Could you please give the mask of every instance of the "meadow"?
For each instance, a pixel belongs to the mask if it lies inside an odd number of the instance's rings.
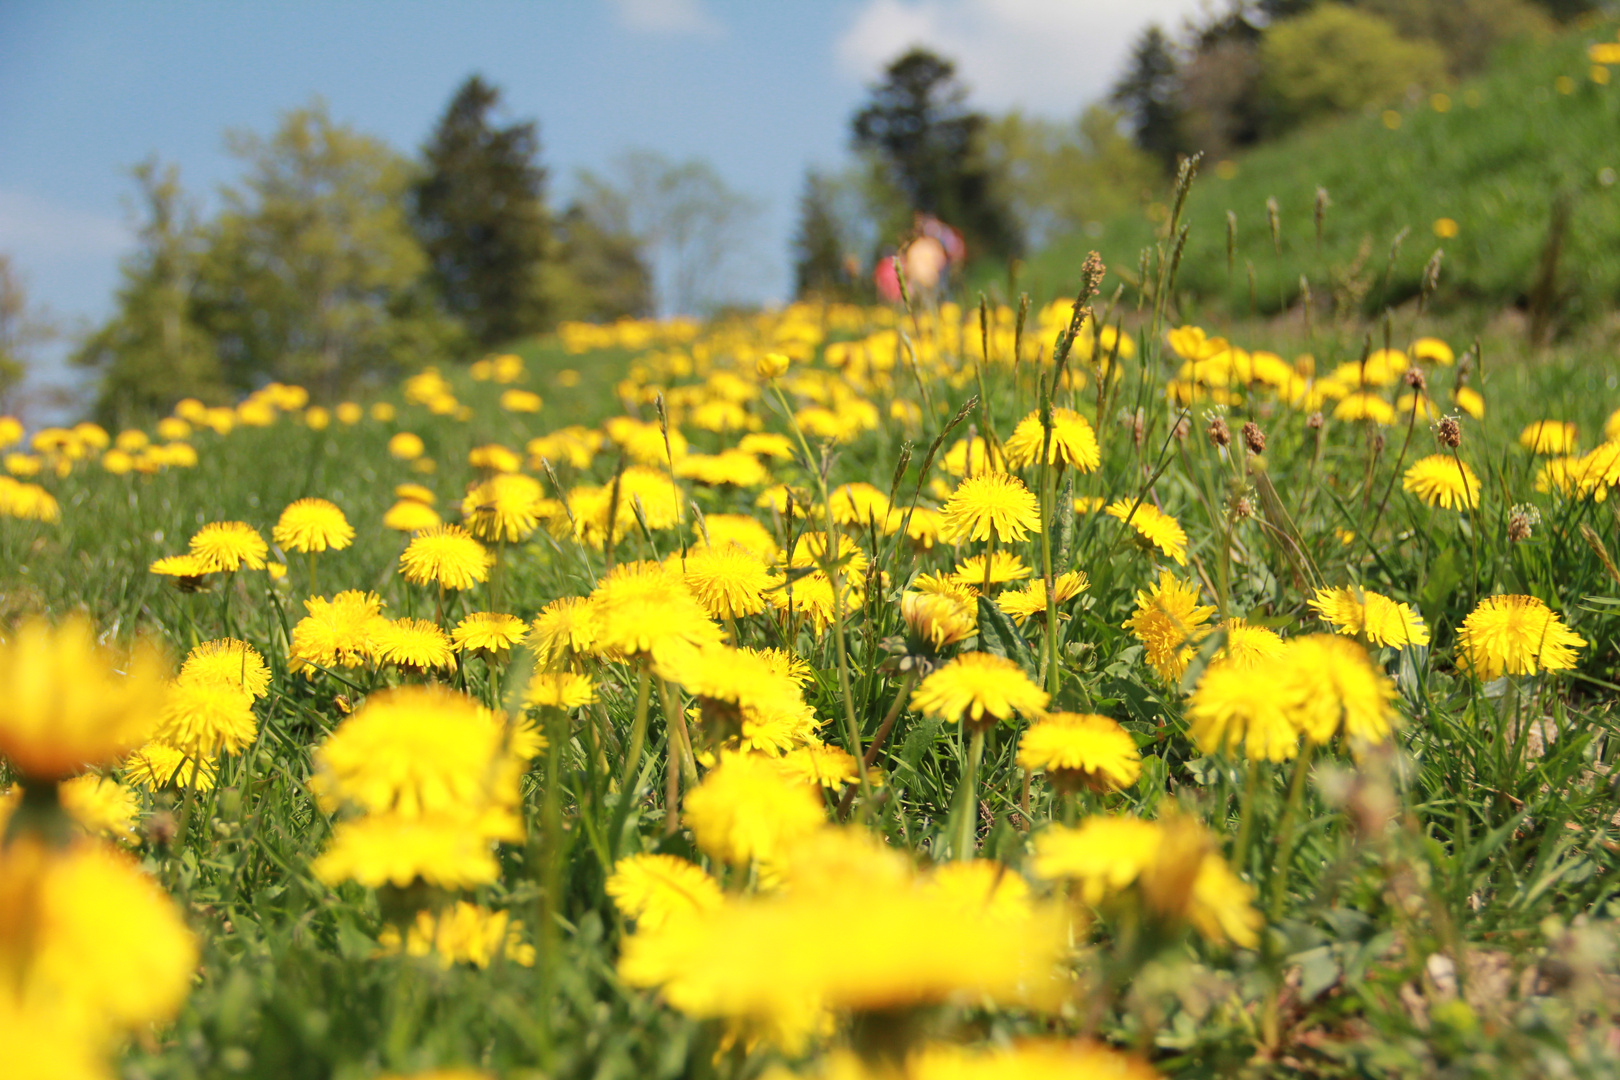
[[[1178,194],[1142,278],[1075,258],[1060,294],[978,305],[915,295],[894,309],[810,304],[707,322],[571,324],[514,352],[417,372],[385,395],[338,403],[275,383],[226,408],[189,400],[149,430],[8,428],[7,480],[0,482],[0,753],[8,819],[0,859],[0,1071],[10,1077],[754,1077],[1609,1076],[1620,1065],[1615,695],[1620,689],[1620,396],[1612,358],[1576,338],[1549,354],[1475,338],[1419,295],[1380,318],[1184,323],[1172,241],[1186,204]]]

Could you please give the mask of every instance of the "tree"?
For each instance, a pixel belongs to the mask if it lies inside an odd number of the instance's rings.
[[[1022,240],[1005,205],[998,200],[993,175],[984,161],[982,139],[986,118],[967,107],[967,88],[956,78],[954,65],[925,49],[913,48],[888,65],[883,81],[870,89],[870,100],[852,119],[853,147],[874,156],[885,180],[902,194],[911,210],[934,215],[962,231],[970,252],[1002,258],[1018,253]]]
[[[798,297],[817,297],[828,299],[847,295],[849,283],[845,267],[846,245],[843,229],[834,204],[833,184],[830,178],[814,170],[808,170],[799,204],[799,224],[793,241],[795,293]]]
[[[755,201],[729,187],[709,163],[696,159],[676,163],[655,152],[637,149],[619,158],[609,177],[581,170],[579,205],[596,226],[609,235],[633,238],[650,263],[658,311],[666,314],[697,314],[733,300],[759,207]]]
[[[1403,39],[1389,23],[1372,14],[1340,4],[1322,2],[1303,15],[1277,23],[1268,29],[1260,47],[1267,88],[1276,105],[1276,114],[1281,124],[1299,124],[1327,115],[1394,101],[1410,86],[1436,85],[1445,78],[1446,57],[1437,44]]]
[[[136,252],[123,260],[115,315],[92,334],[71,358],[72,364],[100,371],[95,411],[99,421],[108,425],[129,426],[164,412],[183,396],[222,401],[224,394],[220,367],[212,338],[194,321],[192,303],[201,254],[201,237],[194,205],[185,198],[175,166],[161,167],[154,158],[131,170],[139,190]]]
[[[0,253],[0,409],[10,412],[15,406],[15,393],[27,376],[29,359],[33,349],[57,336],[58,328],[46,314],[30,306],[22,276],[13,268],[8,256]]]
[[[1167,171],[1172,170],[1183,147],[1180,110],[1177,103],[1178,84],[1178,66],[1169,39],[1160,26],[1152,24],[1145,29],[1132,49],[1126,73],[1114,87],[1111,100],[1123,110],[1138,147],[1160,162]]]
[[[642,246],[632,234],[615,229],[614,223],[596,220],[585,205],[575,202],[554,222],[554,256],[542,266],[543,283],[552,314],[561,320],[607,321],[650,316],[654,311],[652,275],[642,256]]]
[[[424,150],[425,171],[410,191],[413,225],[432,267],[432,278],[449,311],[462,320],[473,340],[486,348],[541,329],[547,321],[540,273],[548,241],[548,223],[544,200],[545,171],[538,165],[539,141],[535,121],[497,127],[490,121],[499,102],[499,91],[474,74],[457,91]]]
[[[1139,149],[1120,130],[1118,113],[1095,104],[1067,123],[1052,122],[1016,111],[990,121],[986,129],[986,153],[1006,202],[1023,227],[1032,246],[1040,247],[1056,237],[1138,208],[1145,194],[1158,186],[1158,164]]]
[[[457,325],[438,308],[426,277],[429,265],[407,222],[405,196],[411,173],[408,163],[384,143],[331,120],[320,102],[288,113],[269,139],[246,133],[228,135],[228,147],[248,165],[240,185],[223,190],[224,210],[206,232],[206,252],[200,267],[196,306],[199,322],[216,341],[227,381],[243,387],[268,379],[303,382],[328,394],[441,354],[457,346]]]

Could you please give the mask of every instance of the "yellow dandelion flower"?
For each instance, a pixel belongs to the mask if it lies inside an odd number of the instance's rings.
[[[589,677],[575,672],[551,672],[537,671],[532,675],[525,694],[525,703],[533,707],[549,707],[569,710],[593,703],[597,700],[594,685]]]
[[[139,810],[139,804],[133,792],[109,778],[86,775],[69,779],[58,786],[57,797],[62,807],[84,831],[93,836],[129,841],[134,839],[134,826]]]
[[[442,520],[439,515],[431,506],[413,499],[399,499],[383,516],[382,523],[386,528],[400,532],[413,533],[420,532],[440,525]]]
[[[1227,635],[1226,641],[1215,657],[1215,661],[1246,669],[1252,669],[1264,661],[1278,658],[1284,650],[1284,640],[1275,632],[1267,628],[1249,625],[1243,618],[1231,618],[1221,624]]]
[[[294,501],[285,508],[272,532],[273,539],[284,550],[306,553],[348,548],[356,533],[339,508],[327,500],[316,498],[304,498]]]
[[[387,446],[390,455],[399,460],[410,461],[421,457],[425,450],[425,445],[420,436],[410,432],[398,432],[389,439]]]
[[[1210,631],[1206,624],[1216,608],[1198,604],[1199,590],[1195,583],[1180,581],[1164,570],[1154,585],[1136,593],[1137,612],[1124,625],[1144,644],[1146,660],[1165,683],[1177,684],[1184,674],[1198,644]]]
[[[777,558],[778,548],[774,535],[759,521],[749,516],[737,514],[710,514],[703,519],[704,528],[707,538],[707,546],[724,547],[730,544],[736,544],[767,560]]]
[[[1482,395],[1472,388],[1467,386],[1457,388],[1454,393],[1454,400],[1458,407],[1476,420],[1483,419],[1485,411],[1485,403]]]
[[[397,620],[380,620],[371,629],[371,649],[378,662],[421,670],[432,668],[453,668],[455,661],[450,639],[438,625],[427,620],[404,617]]]
[[[1027,919],[1032,912],[1030,890],[1024,878],[1003,863],[986,859],[957,860],[937,866],[923,879],[922,886],[924,890],[956,906],[964,919]]]
[[[1140,772],[1140,755],[1133,737],[1113,719],[1101,715],[1059,712],[1049,714],[1032,724],[1021,736],[1017,758],[1018,765],[1028,770],[1044,770],[1058,787],[1072,790],[1084,786],[1100,791],[1122,790],[1135,782]]]
[[[715,455],[689,454],[677,461],[673,470],[677,476],[710,486],[730,485],[740,488],[762,487],[770,482],[771,474],[755,456],[736,448],[732,448]]]
[[[1397,693],[1394,683],[1372,661],[1364,647],[1339,635],[1316,634],[1290,640],[1281,667],[1275,671],[1273,693],[1287,704],[1292,721],[1312,741],[1322,745],[1340,732],[1357,744],[1381,743],[1390,737],[1398,720],[1394,705]]]
[[[760,648],[743,647],[742,651],[750,654],[762,660],[772,672],[788,679],[800,687],[810,684],[816,679],[810,663],[797,655],[784,649],[776,648]]]
[[[593,608],[588,599],[577,597],[564,597],[547,604],[531,624],[528,642],[542,667],[566,661],[573,656],[590,652],[596,637]]]
[[[267,694],[271,679],[270,671],[260,653],[246,642],[234,639],[221,639],[201,643],[191,650],[181,667],[180,679],[224,682],[244,688],[253,698],[262,698]]]
[[[961,655],[939,668],[920,683],[910,699],[912,708],[945,721],[985,725],[1012,719],[1014,715],[1037,716],[1043,714],[1048,700],[1048,694],[1033,683],[1021,667],[1011,660],[984,652],[973,652]]]
[[[178,749],[160,742],[148,742],[125,759],[122,766],[124,776],[129,782],[155,790],[172,785],[181,788],[191,786],[200,791],[209,791],[216,785],[217,772],[214,762],[207,760],[195,761]]]
[[[1443,340],[1432,337],[1422,337],[1413,342],[1408,351],[1414,360],[1426,361],[1451,367],[1455,362],[1455,354],[1449,345]]]
[[[7,973],[7,993],[0,996],[0,1028],[11,1011],[46,1004],[46,1012],[72,1017],[77,1036],[59,1049],[70,1055],[76,1043],[98,1047],[175,1016],[189,991],[198,957],[197,946],[171,898],[127,856],[107,844],[83,839],[53,851],[32,839],[18,837],[0,849],[0,926],[11,931],[0,938],[0,964]],[[7,1039],[7,1063],[12,1064],[13,1043]],[[53,1069],[36,1076],[71,1075]],[[100,1068],[86,1075],[106,1076]]]
[[[238,520],[206,524],[190,540],[190,551],[212,572],[230,572],[244,565],[251,569],[264,569],[269,546],[254,528]]]
[[[291,639],[291,653],[294,669],[309,666],[353,668],[373,658],[375,629],[385,621],[380,614],[383,602],[377,594],[349,589],[330,598],[312,597],[304,601],[308,614],[294,626]]]
[[[859,777],[854,757],[842,748],[825,744],[816,739],[793,747],[777,759],[778,766],[789,776],[827,789],[837,789],[857,782]]]
[[[315,753],[311,789],[328,811],[347,803],[369,814],[392,814],[411,819],[488,807],[511,808],[517,806],[520,765],[506,753],[507,733],[503,720],[466,695],[438,686],[397,688],[373,694],[359,711],[344,720]],[[500,832],[504,838],[516,835],[520,825],[510,821]]]
[[[906,1061],[905,1076],[943,1080],[998,1080],[1012,1078],[1056,1080],[1060,1078],[1106,1077],[1112,1080],[1159,1080],[1159,1071],[1143,1060],[1101,1044],[1063,1039],[1022,1039],[1010,1046],[967,1047],[955,1044],[933,1043],[924,1046]],[[845,1075],[834,1067],[827,1072],[828,1077]]]
[[[1208,851],[1199,862],[1185,912],[1187,920],[1206,940],[1219,943],[1227,940],[1240,947],[1252,949],[1258,947],[1260,930],[1264,927],[1264,917],[1254,908],[1255,888],[1238,877],[1224,859]]]
[[[1437,454],[1424,457],[1413,464],[1403,475],[1402,490],[1414,493],[1427,505],[1449,509],[1464,508],[1472,510],[1478,507],[1482,489],[1478,478],[1467,464],[1448,455]]]
[[[1104,513],[1127,523],[1137,532],[1143,541],[1157,548],[1181,566],[1187,565],[1187,537],[1177,520],[1146,501],[1139,504],[1130,499],[1119,499],[1105,508]]]
[[[1047,880],[1073,880],[1079,883],[1083,900],[1095,907],[1107,897],[1131,886],[1157,857],[1161,836],[1158,824],[1134,817],[1097,815],[1087,818],[1077,827],[1051,826],[1036,835],[1032,870],[1037,877]]]
[[[771,662],[758,655],[715,642],[697,645],[675,640],[654,653],[654,672],[660,677],[680,684],[695,697],[718,703],[729,703],[741,708],[790,710],[802,704],[798,685],[790,678],[778,672]]]
[[[1030,584],[1021,589],[1004,592],[997,599],[998,606],[1018,625],[1023,626],[1031,617],[1044,619],[1047,609],[1047,598],[1044,578],[1035,578]],[[1054,579],[1053,596],[1055,604],[1062,605],[1089,587],[1089,579],[1082,571],[1072,571],[1057,575]]]
[[[940,511],[927,506],[917,506],[913,508],[892,507],[882,528],[886,535],[892,535],[904,528],[908,539],[924,550],[931,550],[941,538],[944,525],[944,517]]]
[[[1017,477],[998,472],[978,474],[963,480],[948,498],[942,511],[943,521],[942,536],[953,542],[999,540],[1016,543],[1025,540],[1030,530],[1040,530],[1040,519],[1037,498]]]
[[[349,880],[371,888],[389,884],[402,888],[419,879],[429,885],[451,890],[469,889],[494,883],[500,874],[489,837],[477,819],[465,813],[449,813],[420,817],[408,817],[396,814],[369,815],[337,824],[325,850],[311,866],[317,878],[331,886]]]
[[[673,919],[718,908],[724,899],[719,884],[699,866],[675,856],[660,854],[639,854],[618,860],[604,888],[625,918],[634,921],[639,929],[657,929]]]
[[[212,571],[212,564],[194,554],[187,553],[159,558],[150,564],[149,572],[163,576],[174,578],[177,587],[186,592],[194,591],[201,586],[203,577]]]
[[[231,682],[181,677],[171,685],[154,738],[179,750],[191,759],[201,761],[222,753],[236,753],[253,743],[258,731],[257,720],[252,710],[253,695],[240,685]]]
[[[1520,595],[1498,595],[1483,599],[1465,619],[1457,634],[1456,656],[1459,669],[1483,680],[1493,680],[1506,674],[1529,675],[1542,671],[1568,670],[1576,666],[1576,650],[1587,645],[1586,640],[1567,628],[1555,613],[1536,597]]]
[[[40,620],[25,621],[0,647],[0,754],[24,777],[46,780],[63,778],[89,767],[110,765],[147,739],[165,700],[167,664],[158,649],[144,643],[127,652],[97,644],[91,624],[75,617],[54,628]]]
[[[386,926],[378,936],[383,955],[396,955],[401,952],[412,957],[433,957],[445,969],[463,962],[484,970],[499,956],[523,966],[532,967],[536,956],[534,948],[522,941],[523,922],[511,919],[507,911],[494,911],[459,899],[452,907],[438,913],[419,911],[402,940],[396,927]],[[451,1070],[448,1076],[443,1072],[428,1075],[428,1080],[486,1080],[484,1074],[466,1070]],[[411,1080],[423,1080],[424,1074],[419,1073]]]
[[[537,528],[543,489],[537,480],[524,474],[512,472],[496,474],[474,486],[464,498],[461,509],[469,531],[482,540],[516,542],[527,538]]]
[[[712,545],[688,551],[683,564],[677,554],[670,559],[673,567],[681,572],[687,586],[712,617],[719,619],[758,614],[766,608],[765,593],[776,584],[767,564],[759,554],[735,542],[722,545]]]
[[[864,526],[874,525],[888,532],[887,521],[890,511],[890,504],[886,494],[872,485],[864,482],[842,484],[830,496],[830,505],[835,522],[847,526]]]
[[[1341,635],[1363,637],[1372,644],[1398,648],[1427,645],[1431,637],[1420,616],[1406,604],[1397,602],[1380,594],[1354,586],[1342,586],[1337,588],[1316,590],[1310,606]]]
[[[1283,665],[1274,660],[1255,669],[1226,663],[1212,663],[1205,671],[1188,702],[1186,711],[1189,731],[1203,754],[1226,753],[1241,754],[1252,761],[1287,761],[1297,755],[1301,731],[1287,706],[1291,703],[1277,693],[1275,681]]]
[[[474,612],[461,619],[451,633],[452,642],[457,651],[466,652],[484,650],[494,653],[503,653],[523,640],[527,629],[523,620],[513,615],[501,613]]]
[[[919,650],[931,655],[978,633],[978,607],[972,598],[962,593],[943,593],[907,592],[901,596],[901,612],[914,651]]]
[[[696,644],[720,641],[722,632],[678,574],[657,563],[641,562],[617,565],[589,596],[595,637],[590,648],[598,655],[620,655],[655,653],[661,645],[681,641]]]
[[[1574,423],[1543,420],[1527,425],[1518,436],[1519,445],[1538,455],[1571,455],[1576,449],[1577,429]]]
[[[1051,416],[1052,430],[1048,459],[1051,463],[1066,465],[1082,472],[1094,471],[1100,465],[1100,451],[1093,428],[1083,416],[1069,408],[1053,408]],[[1004,446],[1009,466],[1022,468],[1039,463],[1046,437],[1038,410],[1032,412],[1020,421]]]
[[[686,799],[683,816],[699,848],[711,857],[736,865],[746,865],[756,860],[769,862],[780,857],[790,845],[826,825],[822,803],[809,785],[789,778],[771,759],[756,755],[740,754],[727,756]]]
[[[1010,582],[1029,578],[1034,571],[1015,554],[1002,550],[997,550],[987,558],[985,554],[974,555],[959,563],[949,579],[959,587],[967,587],[975,596],[985,583],[987,560],[989,565],[988,580],[992,587]]]
[[[1396,420],[1396,410],[1389,402],[1378,396],[1367,393],[1352,393],[1340,400],[1333,410],[1332,419],[1349,422],[1358,421],[1368,421],[1383,426],[1391,425]]]
[[[444,588],[464,590],[487,580],[494,556],[465,529],[454,525],[441,525],[424,530],[415,536],[400,557],[400,571],[409,582],[422,585],[435,584]]]

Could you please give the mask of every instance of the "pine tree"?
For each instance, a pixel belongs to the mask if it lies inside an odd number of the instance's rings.
[[[499,103],[499,91],[474,74],[458,89],[424,150],[425,174],[414,184],[412,194],[413,224],[431,263],[433,280],[449,311],[462,320],[474,340],[486,348],[544,328],[547,318],[541,285],[541,268],[548,242],[548,224],[544,201],[545,171],[538,165],[539,139],[533,120],[497,127],[490,120]]]
[[[1009,212],[997,196],[991,172],[984,163],[981,141],[986,118],[967,106],[967,89],[956,78],[954,64],[925,49],[913,48],[890,64],[881,83],[871,89],[871,101],[852,118],[854,148],[876,155],[887,181],[902,194],[913,210],[932,214],[962,231],[971,254],[1004,257],[1018,253],[1022,240]]]
[[[807,173],[799,204],[800,212],[798,230],[793,241],[796,296],[828,299],[845,295],[847,291],[843,264],[845,248],[828,178],[811,169]]]
[[[1167,170],[1175,168],[1178,151],[1182,150],[1181,119],[1177,99],[1177,64],[1169,39],[1156,23],[1146,28],[1133,46],[1127,71],[1113,90],[1112,99],[1124,112],[1138,146],[1163,164]]]
[[[161,168],[153,159],[134,168],[141,210],[137,250],[123,261],[115,315],[86,341],[72,358],[72,363],[100,371],[95,415],[105,425],[128,426],[164,412],[182,397],[192,396],[210,400],[225,399],[220,367],[212,338],[194,321],[192,303],[199,266],[201,238],[193,207],[183,195],[176,167]]]

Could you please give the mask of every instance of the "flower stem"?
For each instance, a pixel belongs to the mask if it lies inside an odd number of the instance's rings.
[[[976,832],[978,775],[983,754],[985,739],[985,728],[981,725],[974,725],[971,733],[967,769],[963,779],[958,802],[958,834],[955,845],[955,859],[964,861],[973,858],[974,854]]]
[[[1286,896],[1286,886],[1292,854],[1293,837],[1302,802],[1304,785],[1315,745],[1307,741],[1296,759],[1289,787],[1285,809],[1279,828],[1278,855],[1272,871],[1269,917],[1272,922],[1280,920]]]

